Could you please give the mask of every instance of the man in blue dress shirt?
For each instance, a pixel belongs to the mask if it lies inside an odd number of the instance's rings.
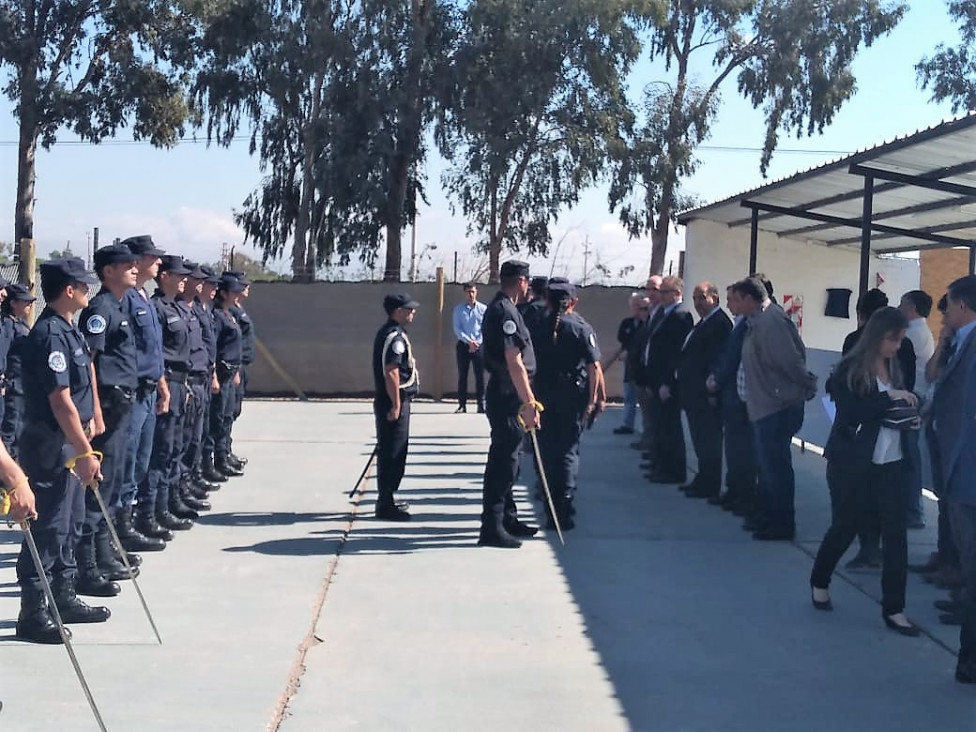
[[[484,363],[482,353],[482,322],[487,306],[477,300],[477,285],[472,282],[464,285],[466,300],[456,306],[453,312],[453,329],[458,342],[456,346],[458,375],[458,408],[455,413],[467,412],[467,376],[470,365],[474,372],[478,413],[484,413]]]

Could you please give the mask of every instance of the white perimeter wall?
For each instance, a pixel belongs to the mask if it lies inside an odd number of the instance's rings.
[[[839,352],[845,335],[856,328],[854,309],[858,293],[859,254],[854,250],[834,249],[800,240],[776,236],[759,230],[757,268],[773,281],[777,300],[782,303],[784,295],[802,295],[804,300],[802,337],[808,348]],[[709,280],[717,285],[724,301],[725,287],[748,274],[750,230],[748,226],[731,228],[723,224],[706,221],[693,221],[687,226],[686,239],[685,280],[689,303],[691,288],[700,281]],[[892,305],[897,305],[902,293],[919,287],[919,261],[912,259],[883,259],[872,256],[869,284],[875,286],[877,273],[882,273],[886,281],[879,287],[887,294]],[[847,288],[851,290],[850,319],[829,318],[824,315],[828,288]]]

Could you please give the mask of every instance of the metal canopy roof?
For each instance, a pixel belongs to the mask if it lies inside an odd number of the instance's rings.
[[[708,220],[736,227],[753,225],[761,230],[832,247],[847,247],[861,250],[867,242],[873,254],[889,254],[935,248],[976,246],[976,112],[877,146],[716,203],[682,213],[677,220],[684,225],[695,220]],[[862,236],[862,221],[870,220],[870,237]]]

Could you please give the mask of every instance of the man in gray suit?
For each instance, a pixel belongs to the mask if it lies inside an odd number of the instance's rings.
[[[955,281],[949,287],[945,322],[955,333],[948,347],[947,364],[936,385],[932,408],[932,413],[939,449],[943,479],[943,493],[939,499],[947,501],[953,533],[958,550],[965,584],[963,592],[962,621],[956,680],[962,683],[976,684],[976,478],[976,393],[976,280],[976,276],[968,276]]]

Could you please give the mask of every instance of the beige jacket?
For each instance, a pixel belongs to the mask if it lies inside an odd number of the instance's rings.
[[[742,360],[746,381],[746,402],[749,420],[756,421],[797,403],[802,403],[814,397],[817,389],[817,377],[807,370],[805,362],[806,354],[804,345],[794,324],[778,304],[771,304],[766,309],[750,318],[743,345]]]

